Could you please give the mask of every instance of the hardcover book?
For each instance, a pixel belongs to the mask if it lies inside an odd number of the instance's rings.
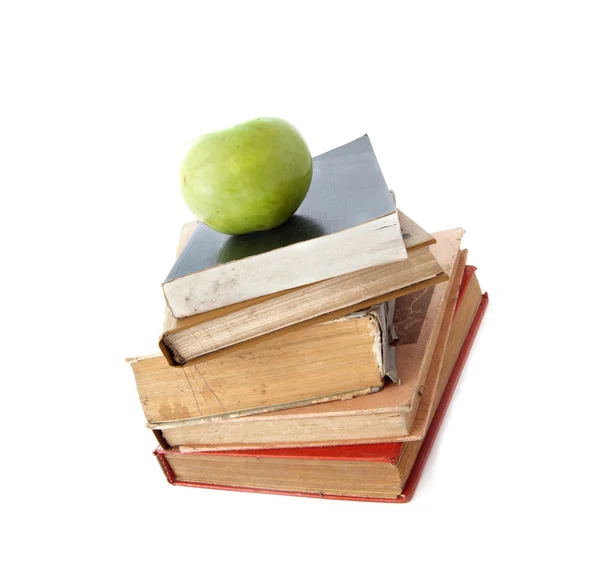
[[[237,236],[222,235],[204,224],[199,224],[163,284],[164,293],[169,309],[175,318],[183,318],[367,268],[403,260],[407,258],[394,198],[387,187],[369,139],[367,135],[314,158],[312,183],[304,201],[295,215],[281,226],[271,230]]]
[[[398,211],[398,217],[401,224],[409,259],[343,275],[306,286],[263,297],[183,319],[178,321],[166,309],[163,333],[159,345],[168,362],[173,365],[184,365],[193,359],[243,347],[250,341],[269,338],[278,335],[282,338],[287,338],[287,334],[311,323],[326,321],[393,299],[399,296],[442,281],[448,278],[428,248],[435,239],[405,215]],[[194,235],[198,223],[189,223],[182,231],[180,246],[188,246],[187,239]],[[363,248],[356,248],[357,253]]]
[[[166,450],[159,447],[154,453],[168,481],[175,485],[252,492],[259,492],[322,498],[403,503],[410,501],[414,494],[481,322],[488,301],[486,293],[481,298],[461,345],[460,350],[453,363],[446,358],[443,371],[448,373],[448,382],[432,410],[434,414],[422,440],[410,442],[299,448],[293,449],[271,449],[206,453],[198,452],[183,453],[175,449]]]
[[[435,286],[425,313],[418,311],[416,316],[421,318],[421,327],[416,342],[396,347],[396,365],[401,384],[389,383],[378,393],[351,399],[231,419],[217,417],[208,423],[193,419],[169,423],[158,427],[151,425],[165,446],[182,446],[204,451],[236,449],[368,443],[396,441],[408,436],[417,413],[420,398],[436,350],[440,351],[437,357],[443,356],[450,334],[450,326],[465,264],[466,252],[460,254],[461,228],[436,234],[437,242],[431,249],[451,280]]]
[[[339,399],[346,399],[380,390],[386,377],[397,382],[395,352],[392,346],[393,333],[394,300],[330,321],[306,326],[287,335],[250,343],[240,350],[196,359],[181,367],[170,366],[161,353],[128,359],[133,370],[139,397],[146,419],[151,426],[159,428],[192,419],[196,422],[209,421],[219,416],[238,417]]]

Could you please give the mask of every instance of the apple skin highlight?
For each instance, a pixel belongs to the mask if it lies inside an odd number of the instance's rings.
[[[181,187],[184,199],[191,211],[206,224],[219,232],[234,235],[238,235],[275,228],[286,221],[297,211],[307,194],[312,178],[312,158],[307,145],[300,133],[287,121],[275,118],[259,118],[226,129],[201,136],[188,152],[181,166]]]

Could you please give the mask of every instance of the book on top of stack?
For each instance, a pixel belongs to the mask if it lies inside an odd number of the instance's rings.
[[[163,286],[167,306],[157,353],[129,358],[144,415],[160,446],[154,454],[171,484],[322,497],[406,502],[411,497],[487,305],[473,267],[467,264],[467,251],[460,247],[464,231],[460,228],[429,234],[396,207],[396,199],[387,186],[367,135],[313,159],[314,176],[305,201],[295,216],[276,229],[238,236],[223,235],[196,221],[182,226],[176,261]]]

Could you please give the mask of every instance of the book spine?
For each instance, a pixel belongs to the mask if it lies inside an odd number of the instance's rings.
[[[163,453],[159,450],[155,450],[153,454],[154,454],[162,469],[169,483],[174,484],[176,483],[176,478],[174,473]]]

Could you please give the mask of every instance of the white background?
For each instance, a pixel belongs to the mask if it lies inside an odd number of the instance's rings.
[[[600,20],[597,2],[305,2],[296,3],[162,2],[5,2],[0,10],[0,146],[2,341],[2,558],[4,575],[243,575],[469,575],[598,575],[598,406],[598,197],[600,190]],[[299,127],[314,155],[369,132],[388,184],[395,189],[401,208],[428,230],[466,227],[465,245],[492,302],[417,494],[409,505],[367,504],[176,488],[168,485],[151,455],[156,442],[146,429],[126,356],[154,352],[162,314],[161,282],[170,268],[180,224],[192,219],[178,193],[178,169],[188,145],[198,134],[262,115],[281,116]]]

